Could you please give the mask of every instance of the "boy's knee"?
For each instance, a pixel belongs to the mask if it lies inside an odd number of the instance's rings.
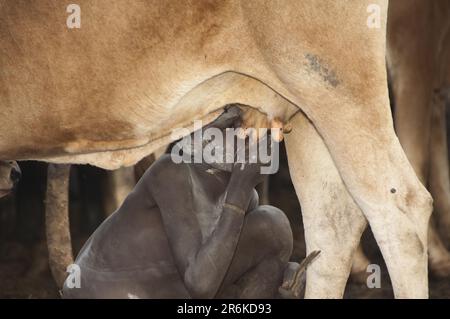
[[[288,219],[284,213],[279,209],[275,207],[266,205],[258,206],[258,207],[249,213],[246,218],[247,220],[247,224],[251,224],[251,231],[255,233],[256,236],[262,240],[261,244],[272,249],[272,251],[280,257],[282,261],[287,262],[291,255],[293,247],[293,236],[291,227]]]

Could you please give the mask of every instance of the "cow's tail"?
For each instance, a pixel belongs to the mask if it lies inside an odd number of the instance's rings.
[[[68,274],[66,273],[67,267],[73,263],[72,247],[69,223],[69,185],[70,165],[49,164],[47,175],[47,191],[45,204],[46,216],[46,233],[49,258],[49,265],[53,276],[59,289],[61,289]]]

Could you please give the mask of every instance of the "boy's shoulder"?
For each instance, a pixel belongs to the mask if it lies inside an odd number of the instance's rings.
[[[162,180],[177,180],[184,179],[189,176],[189,169],[188,164],[182,163],[175,163],[172,159],[170,154],[164,154],[157,160],[153,163],[144,175],[143,178],[147,180],[159,181]]]

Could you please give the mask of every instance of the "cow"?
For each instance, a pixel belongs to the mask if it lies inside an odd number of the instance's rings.
[[[305,218],[305,228],[322,230],[307,237],[308,254],[312,249],[324,251],[311,268],[306,289],[306,297],[341,297],[339,289],[327,289],[330,279],[330,265],[338,264],[355,250],[363,223],[369,222],[387,264],[396,297],[424,298],[428,296],[427,265],[427,228],[432,206],[431,196],[416,175],[395,134],[390,110],[385,63],[388,0],[338,1],[312,0],[300,1],[228,0],[134,2],[124,1],[77,1],[81,11],[81,29],[67,28],[63,4],[50,1],[30,2],[20,1],[0,1],[0,83],[0,110],[0,159],[31,159],[57,163],[87,163],[111,169],[134,164],[157,148],[170,142],[172,128],[186,127],[193,131],[192,121],[197,118],[207,125],[221,113],[224,105],[237,103],[255,108],[270,118],[292,123],[292,138],[286,139],[291,177],[303,205],[308,199],[301,196],[302,164],[300,132],[309,129],[316,140],[317,152],[327,151],[326,164],[333,164],[346,190],[363,213],[338,219],[348,227],[335,227],[334,216],[315,211],[316,218]],[[329,235],[349,243],[343,256],[337,243],[330,242]],[[336,267],[336,282],[347,276],[350,269]],[[252,128],[251,117],[245,126]],[[352,54],[345,53],[346,48],[352,48]]]

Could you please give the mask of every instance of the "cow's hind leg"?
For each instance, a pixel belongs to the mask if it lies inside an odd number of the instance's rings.
[[[354,111],[360,107],[354,103],[347,109],[339,109],[329,113],[324,112],[313,116],[315,124],[322,136],[350,193],[363,212],[369,223],[386,262],[393,285],[395,296],[401,298],[414,297],[423,298],[428,296],[427,263],[427,232],[432,202],[430,195],[419,181],[405,155],[394,132],[387,101],[386,91],[385,109],[382,104],[364,107],[360,114]],[[290,169],[294,184],[301,186],[300,172]],[[301,147],[298,142],[287,145],[289,152],[298,152]],[[383,114],[377,115],[377,109]]]
[[[420,182],[406,157],[394,132],[390,113],[386,87],[384,100],[374,97],[367,100],[364,107],[344,96],[336,96],[322,97],[322,103],[329,106],[329,110],[308,109],[316,127],[324,139],[342,178],[353,198],[362,210],[369,223],[386,262],[393,283],[395,296],[400,298],[413,297],[423,298],[428,296],[427,251],[427,230],[432,204],[431,196]],[[294,184],[301,185],[300,173],[290,169]],[[288,148],[290,152],[298,152],[301,147],[294,142]],[[313,107],[320,108],[322,104],[317,104]]]
[[[367,224],[366,220],[362,213],[349,194],[323,141],[312,124],[301,112],[292,119],[293,131],[285,137],[287,145],[290,171],[295,172],[296,180],[295,186],[301,202],[306,244],[308,254],[316,249],[322,251],[317,259],[308,267],[305,298],[342,298],[350,271],[354,253],[360,240],[361,235]],[[293,142],[297,146],[294,151],[290,146]]]
[[[370,67],[370,75],[365,74],[365,68],[360,68],[357,72],[351,73],[340,65],[336,64],[336,73],[343,79],[333,87],[325,82],[316,86],[313,93],[303,89],[300,82],[292,81],[293,76],[286,76],[286,85],[294,92],[298,92],[298,103],[310,119],[323,139],[344,182],[351,196],[361,209],[369,223],[385,260],[393,284],[395,296],[399,298],[423,298],[428,297],[427,237],[429,220],[432,208],[432,198],[415,173],[402,148],[394,130],[387,86],[387,77],[384,60],[366,60],[366,55],[358,56]],[[297,161],[295,156],[289,157],[291,178],[297,189],[301,188],[301,171],[293,168],[291,161]],[[293,140],[286,145],[290,155],[298,154],[303,146],[300,141]],[[370,84],[364,84],[370,77]],[[286,68],[287,74],[293,70]]]

